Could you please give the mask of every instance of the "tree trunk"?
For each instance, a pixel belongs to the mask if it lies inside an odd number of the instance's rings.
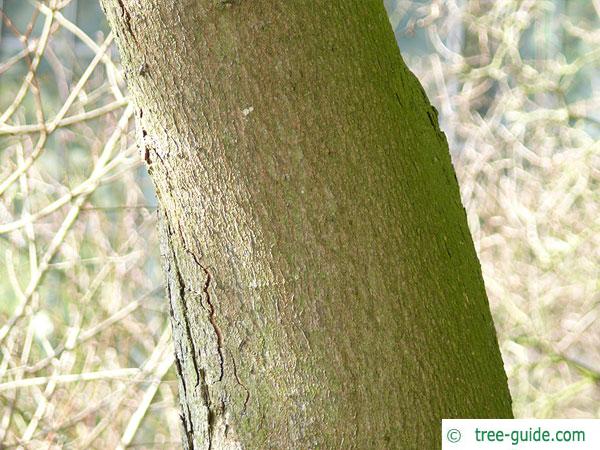
[[[441,418],[464,417],[511,417],[510,399],[478,262],[468,228],[446,142],[437,125],[437,117],[418,82],[403,63],[381,0],[102,0],[116,36],[137,114],[140,144],[160,202],[164,261],[174,334],[185,448],[192,449],[342,449],[435,448],[440,444]]]

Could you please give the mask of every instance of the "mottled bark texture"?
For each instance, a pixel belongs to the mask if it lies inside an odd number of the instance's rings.
[[[403,63],[381,0],[102,0],[116,36],[137,114],[140,144],[160,202],[164,258],[179,374],[183,442],[188,449],[435,449],[439,444],[441,417],[511,417],[510,398],[479,267],[444,136],[438,128],[437,117],[418,82]]]

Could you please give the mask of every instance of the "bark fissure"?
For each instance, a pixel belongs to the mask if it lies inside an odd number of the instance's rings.
[[[131,15],[129,11],[125,5],[123,0],[117,0],[118,4],[121,9],[121,15],[125,24],[127,31],[137,44],[137,39],[132,29],[131,20]]]
[[[249,404],[250,396],[250,392],[246,385],[241,381],[237,372],[237,365],[235,359],[232,354],[231,357],[233,369],[233,373],[237,383],[244,389],[245,393],[245,398],[243,406],[241,413],[242,416],[246,413],[248,402]]]
[[[197,358],[198,352],[195,345],[189,322],[189,313],[186,302],[185,295],[186,288],[180,273],[176,267],[176,275],[178,280],[179,286],[179,295],[182,303],[183,309],[184,315],[183,313],[184,322],[186,333],[189,338],[191,348],[193,357],[192,358],[192,362],[196,376],[196,380],[195,387],[198,387],[202,379]]]
[[[194,450],[193,437],[195,428],[191,408],[191,400],[188,394],[187,385],[187,377],[182,368],[182,363],[181,359],[184,353],[182,347],[183,342],[176,342],[175,351],[175,364],[179,379],[182,391],[181,393],[183,398],[180,398],[181,410],[180,417],[187,443],[187,449]],[[169,301],[170,315],[173,321],[177,321],[177,317],[174,312],[173,303],[177,301],[173,295],[171,287],[170,277],[166,277],[168,278],[166,285],[167,297]],[[169,263],[170,258],[166,260],[167,269],[167,274],[171,273],[171,267]],[[177,328],[174,322],[173,327]]]
[[[190,323],[191,312],[188,307],[189,294],[199,295],[186,286],[173,245],[174,236],[170,226],[168,217],[164,217],[167,236],[167,244],[170,248],[170,255],[168,259],[172,264],[171,270],[177,289],[177,294],[174,294],[167,283],[169,298],[173,301],[178,301],[181,307],[183,326],[190,350],[191,361],[196,378],[194,388],[199,391],[203,404],[206,409],[206,440],[209,450],[213,449],[213,443],[217,432],[216,428],[217,418],[225,413],[225,406],[222,402],[220,408],[216,407],[214,402],[211,398],[207,374],[198,358],[200,354],[196,346],[196,341]],[[187,413],[187,417],[183,417],[188,449],[194,449],[194,437],[198,430],[194,425],[193,416],[189,406],[193,403],[188,393],[187,383],[188,379],[183,370],[179,357],[176,353],[176,367],[181,380]],[[210,278],[208,278],[204,286],[203,293],[206,294],[210,285]],[[185,250],[193,256],[196,263],[198,262],[194,255],[186,248]],[[222,377],[223,364],[221,358],[221,372],[220,381]],[[171,316],[175,317],[172,311]]]
[[[213,382],[222,381],[224,374],[223,338],[221,331],[216,320],[216,310],[211,298],[209,290],[212,278],[208,268],[200,262],[199,258],[191,251],[184,242],[184,249],[192,258],[195,263],[201,270],[205,276],[205,280],[202,289],[204,299],[208,307],[209,319],[215,335],[217,346],[217,352],[219,357],[220,371],[219,379]]]
[[[208,449],[211,450],[213,441],[215,422],[215,416],[216,414],[212,407],[207,406],[207,431]],[[204,381],[201,387],[201,394],[206,404],[207,405],[212,405],[209,391],[208,384]],[[201,372],[202,380],[206,379],[206,375],[203,369]]]
[[[181,382],[182,387],[183,391],[183,400],[182,409],[187,411],[187,416],[180,412],[180,418],[182,422],[186,439],[187,439],[188,449],[193,450],[194,446],[193,441],[194,429],[190,407],[190,404],[188,399],[187,388],[185,382]],[[175,361],[176,369],[179,379],[181,380],[185,379],[185,375],[183,371],[181,366],[181,362],[178,355],[176,353]]]
[[[224,373],[223,339],[220,329],[216,321],[216,310],[211,300],[209,291],[211,280],[211,275],[207,268],[199,264],[198,264],[206,276],[205,283],[203,289],[204,297],[209,308],[209,319],[215,334],[217,343],[217,350],[220,361],[220,375],[218,381],[222,381]]]

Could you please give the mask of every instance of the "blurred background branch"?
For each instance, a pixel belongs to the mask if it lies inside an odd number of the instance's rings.
[[[0,251],[4,264],[0,263],[0,439],[2,448],[121,448],[142,443],[144,447],[175,447],[179,436],[174,375],[169,372],[173,358],[154,228],[154,195],[133,140],[132,110],[123,92],[125,88],[112,40],[97,1],[2,1],[1,5],[0,88]]]
[[[168,319],[160,269],[152,187],[135,146],[132,119],[116,51],[96,0],[0,0],[0,427],[1,448],[178,448],[179,426]],[[471,228],[480,257],[518,417],[600,417],[600,345],[599,304],[600,216],[599,212],[600,148],[599,1],[567,0],[386,0],[385,4],[405,60],[417,75],[440,113],[441,126],[448,138]]]

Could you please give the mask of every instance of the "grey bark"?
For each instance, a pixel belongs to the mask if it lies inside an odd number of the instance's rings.
[[[478,263],[445,140],[437,125],[437,116],[418,82],[403,63],[381,0],[181,0],[101,0],[116,35],[131,94],[137,108],[140,144],[160,202],[162,247],[175,342],[184,446],[189,449],[343,449],[437,448],[442,417],[511,417],[510,397]]]

